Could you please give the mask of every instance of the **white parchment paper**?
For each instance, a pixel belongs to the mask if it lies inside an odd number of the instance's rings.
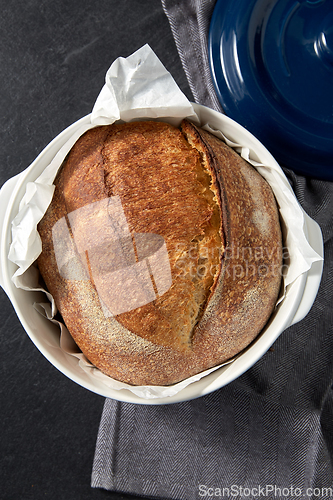
[[[50,204],[54,190],[53,182],[64,159],[78,138],[90,128],[100,125],[110,124],[118,120],[129,121],[140,119],[154,119],[163,120],[177,126],[185,116],[198,124],[200,121],[191,104],[149,46],[145,45],[129,57],[116,59],[106,74],[105,83],[97,99],[90,116],[90,123],[81,127],[58,152],[52,161],[35,182],[29,182],[26,187],[26,192],[20,203],[19,211],[12,223],[12,241],[8,258],[18,266],[17,270],[12,279],[16,286],[28,290],[38,289],[34,263],[41,251],[41,241],[37,231],[37,226]],[[310,269],[314,261],[323,260],[310,246],[304,232],[304,218],[303,213],[281,169],[274,168],[257,162],[251,151],[240,144],[233,143],[220,132],[210,128],[208,124],[204,124],[206,128],[221,136],[248,161],[253,164],[271,185],[280,207],[280,212],[286,228],[286,239],[290,260],[284,283],[285,288],[299,276]],[[215,367],[172,386],[163,387],[147,386],[136,387],[121,383],[105,375],[93,366],[77,348],[64,325],[60,325],[60,347],[69,355],[76,356],[82,369],[92,377],[101,381],[107,386],[117,390],[126,388],[141,398],[160,398],[174,395],[185,387],[222,366]],[[38,311],[53,322],[56,308],[48,293],[49,302],[34,305]]]

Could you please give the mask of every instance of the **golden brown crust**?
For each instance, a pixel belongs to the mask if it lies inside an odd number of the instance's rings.
[[[222,267],[215,292],[195,333],[193,341],[193,350],[207,359],[212,366],[233,357],[247,346],[258,334],[266,324],[274,308],[281,285],[282,239],[278,212],[274,196],[268,183],[259,175],[257,171],[224,143],[211,134],[185,121],[183,131],[194,146],[209,158],[209,162],[213,165],[220,188],[225,237],[225,248]]]
[[[55,195],[49,209],[38,228],[43,242],[43,250],[38,262],[41,273],[74,339],[91,362],[111,377],[135,385],[169,385],[224,361],[241,351],[256,337],[268,320],[275,305],[280,285],[280,269],[282,258],[281,233],[275,199],[266,181],[246,162],[217,138],[184,120],[181,131],[167,124],[154,122],[144,122],[98,127],[89,131],[76,143],[56,180]],[[102,249],[95,245],[94,249],[100,272],[95,281],[91,266],[83,263],[84,256],[77,242],[75,261],[82,271],[79,280],[61,276],[53,247],[52,231],[56,222],[67,216],[66,222],[78,242],[92,236],[84,232],[88,217],[96,218],[96,213],[87,216],[72,229],[68,215],[91,203],[102,202],[110,197],[119,197],[132,240],[122,239],[122,247],[138,243],[137,234],[162,236],[166,246],[172,281],[171,286],[160,295],[154,282],[155,299],[131,310],[108,316],[103,308],[108,301],[107,280],[99,277],[110,269],[103,253],[114,251],[105,244]],[[130,252],[126,254],[129,264],[139,262],[136,248],[136,261],[131,261]]]

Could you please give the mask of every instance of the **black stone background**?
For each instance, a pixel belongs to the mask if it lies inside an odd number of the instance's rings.
[[[126,57],[146,43],[150,45],[187,96],[192,98],[166,17],[158,0],[95,0],[91,2],[75,0],[0,0],[0,186],[9,178],[24,170],[54,137],[70,124],[90,112],[97,96],[104,83],[104,76],[112,61],[120,56]],[[5,293],[0,288],[0,500],[40,500],[130,499],[135,497],[90,488],[90,476],[97,434],[104,398],[87,391],[65,377],[43,357],[25,333]]]

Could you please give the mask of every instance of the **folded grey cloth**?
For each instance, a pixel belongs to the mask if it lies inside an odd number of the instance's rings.
[[[178,2],[171,0],[161,0],[164,11],[168,18],[181,61],[193,95],[196,102],[217,110],[222,111],[219,101],[215,93],[208,63],[208,50],[207,43],[210,20],[215,4],[215,0],[183,0]]]
[[[322,227],[325,245],[325,261],[322,281],[317,298],[308,316],[301,322],[287,329],[256,365],[231,384],[209,395],[189,402],[160,406],[142,406],[106,400],[98,434],[92,474],[92,486],[163,499],[188,500],[203,498],[290,498],[324,499],[333,497],[333,471],[331,462],[333,455],[333,310],[333,183],[304,178],[286,170],[287,175],[302,206]],[[215,2],[211,0],[162,0],[195,101],[220,109],[210,78],[207,56],[207,36],[210,16]]]

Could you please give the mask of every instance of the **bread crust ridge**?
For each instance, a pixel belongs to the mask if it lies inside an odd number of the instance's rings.
[[[179,130],[166,123],[148,121],[97,127],[84,134],[74,146],[55,181],[56,189],[50,207],[38,226],[43,246],[38,265],[47,288],[52,295],[70,333],[86,357],[104,373],[117,380],[133,385],[170,385],[224,362],[241,352],[257,337],[267,323],[274,309],[281,284],[282,240],[278,208],[270,186],[254,168],[217,137],[184,119]],[[148,271],[153,279],[139,306],[126,311],[119,295],[118,306],[111,296],[105,276],[117,276],[120,284],[125,275],[119,272],[126,265],[136,279],[144,279]],[[103,211],[110,219],[110,212],[120,214],[118,225],[121,229],[121,256],[117,265],[111,259],[117,245],[96,230],[101,243],[93,244],[93,226]],[[60,264],[66,258],[58,256],[55,246],[72,255],[62,271]],[[54,243],[55,226],[60,228],[58,234],[67,236]],[[163,274],[153,273],[158,259]],[[86,262],[87,253],[86,246],[94,257]],[[86,206],[93,208],[85,211],[84,218],[81,211]],[[129,287],[128,300],[132,299]]]

